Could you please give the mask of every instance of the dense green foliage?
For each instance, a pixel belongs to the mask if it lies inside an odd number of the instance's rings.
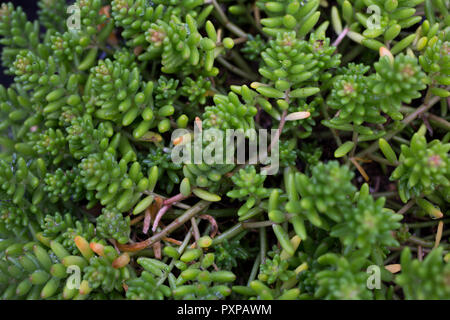
[[[7,2],[0,5],[0,36],[2,67],[13,84],[0,86],[0,298],[8,299],[450,299],[450,217],[450,104],[450,27],[449,0],[283,0],[229,1],[175,0],[75,0],[80,17],[62,0],[39,0],[38,20],[30,22],[21,8]],[[270,157],[236,159],[231,163],[220,162],[225,156],[216,150],[213,160],[195,156],[218,145],[231,149],[223,138],[228,128],[244,133],[246,143],[256,141],[255,129],[276,129],[274,135],[267,134]],[[173,161],[173,154],[184,145],[191,163]],[[193,137],[195,132],[212,132],[198,145]]]

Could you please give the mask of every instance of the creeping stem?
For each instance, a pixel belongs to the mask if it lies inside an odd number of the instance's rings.
[[[209,206],[210,202],[202,200],[196,204],[189,209],[182,215],[174,220],[169,225],[159,232],[155,234],[151,237],[143,241],[136,243],[132,244],[118,245],[118,247],[121,251],[125,251],[130,252],[139,251],[152,245],[178,228],[184,224],[197,214],[205,209]]]
[[[399,129],[395,129],[386,134],[383,138],[388,141],[405,128],[409,124],[413,121],[420,115],[424,113],[440,100],[442,98],[434,96],[436,97],[431,98],[428,102],[423,104],[413,112],[406,117],[406,118],[402,120],[402,127]],[[378,149],[380,144],[376,141],[364,150],[359,153],[355,156],[361,158],[368,154],[372,153]]]

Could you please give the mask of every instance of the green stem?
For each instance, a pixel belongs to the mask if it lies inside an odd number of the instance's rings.
[[[219,17],[218,17],[221,21],[224,26],[236,35],[240,37],[243,37],[247,38],[247,34],[241,29],[229,21],[228,18],[219,5],[216,0],[211,0],[212,3]]]
[[[335,140],[338,147],[342,145],[342,142],[340,138],[335,129],[331,128],[329,128]],[[330,120],[330,119],[325,103],[322,103],[321,106],[321,110],[323,115],[326,120]],[[348,159],[346,158],[348,157],[344,156],[344,160]]]
[[[253,75],[248,74],[237,67],[231,64],[226,60],[222,57],[217,57],[216,59],[219,63],[232,72],[248,80],[252,81],[256,81],[258,79],[251,76]]]
[[[249,278],[247,282],[247,286],[249,286],[251,282],[255,279],[258,272],[258,270],[260,265],[260,261],[261,257],[258,255],[255,260],[250,274]]]
[[[425,112],[429,109],[436,103],[440,100],[440,97],[433,97],[427,101],[413,112],[406,117],[402,122],[401,128],[392,130],[386,134],[383,138],[388,141],[394,136],[400,132],[409,124],[413,121],[420,115]],[[372,143],[369,147],[357,154],[356,157],[362,158],[368,154],[372,153],[379,149],[379,144],[377,140],[376,142]]]
[[[386,159],[382,157],[375,154],[371,154],[367,155],[368,158],[377,162],[380,163],[391,166],[398,166],[399,164],[398,162],[392,163],[390,162]]]
[[[214,217],[215,218],[223,218],[232,217],[236,215],[237,209],[233,208],[226,208],[222,209],[209,209],[208,211],[208,215],[210,215]],[[177,209],[166,213],[165,217],[168,218],[172,218],[174,219],[182,214],[186,211]]]
[[[358,132],[354,131],[353,132],[352,141],[354,144],[354,145],[350,153],[350,157],[354,157],[355,152],[357,147],[358,139]]]
[[[450,122],[449,122],[441,117],[440,117],[428,112],[425,112],[424,114],[430,121],[431,122],[437,126],[448,131],[450,131]],[[414,108],[403,106],[405,107],[401,107],[400,111],[407,112],[414,112],[415,109]]]
[[[410,145],[408,144],[411,142],[403,138],[398,136],[394,136],[393,138],[392,136],[392,140],[394,140],[402,144]]]
[[[246,230],[244,229],[243,224],[243,223],[238,223],[226,231],[215,238],[213,240],[212,246],[217,245],[228,239],[232,238],[237,235]]]
[[[244,221],[243,226],[245,229],[256,228],[263,228],[271,226],[275,224],[274,222],[270,221],[260,221],[258,222],[245,222]]]
[[[399,251],[395,252],[391,255],[384,261],[384,265],[386,265],[393,261],[400,256],[401,252],[402,251]]]
[[[435,239],[436,235],[435,234],[431,234],[424,237],[425,240],[430,240]],[[443,231],[441,236],[444,237],[448,236],[449,234],[450,236],[450,230],[445,230],[447,231]],[[442,243],[443,242],[439,243],[442,244]]]
[[[393,191],[388,191],[386,192],[380,192],[374,193],[371,195],[375,198],[383,197],[388,198],[396,197],[398,194],[397,192]]]
[[[412,199],[408,201],[397,213],[397,214],[401,214],[402,215],[406,213],[415,203],[415,200],[412,200]]]
[[[194,237],[196,242],[197,243],[200,237],[200,233],[198,228],[197,219],[194,217],[192,217],[191,220],[190,219],[192,225]]]
[[[357,45],[354,48],[342,58],[342,63],[343,65],[346,64],[351,61],[356,57],[363,51],[365,47]]]
[[[263,264],[265,263],[267,248],[267,233],[265,228],[261,228],[259,231],[260,237],[260,249],[261,263]]]
[[[192,226],[191,228],[187,233],[182,243],[178,249],[177,252],[181,255],[184,251],[185,249],[188,245],[192,235]],[[177,259],[172,259],[171,263],[169,265],[168,269],[164,274],[159,280],[157,284],[157,286],[162,285],[165,281],[173,268],[175,266],[176,260]]]
[[[435,243],[433,242],[426,241],[420,238],[415,236],[411,236],[408,240],[410,242],[414,244],[419,245],[426,248],[430,248],[434,247]],[[442,244],[441,242],[440,246],[444,248],[450,248],[450,244]]]
[[[390,200],[391,199],[387,199],[386,204],[386,205],[394,210],[399,210],[403,207],[402,206],[398,204],[398,202]]]
[[[239,53],[233,50],[233,51],[230,52],[231,57],[235,62],[237,65],[243,69],[254,78],[258,78],[258,75],[255,74],[247,63],[242,57]]]
[[[411,223],[407,223],[408,228],[422,228],[431,227],[437,225],[440,221],[444,221],[442,222],[446,223],[450,222],[450,218],[446,219],[422,222]]]

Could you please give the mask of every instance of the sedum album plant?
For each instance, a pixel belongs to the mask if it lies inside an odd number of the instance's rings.
[[[12,82],[0,84],[0,298],[5,299],[360,299],[450,299],[450,157],[449,87],[450,83],[450,23],[449,0],[340,0],[333,2],[314,0],[253,1],[183,0],[76,0],[69,11],[65,0],[39,0],[36,21],[29,21],[23,9],[7,2],[0,5],[0,29],[1,59],[4,73]],[[228,146],[220,138],[229,128],[244,133],[243,142],[255,142],[257,130],[268,130],[267,156],[220,162],[221,154],[191,162],[175,162],[172,154],[182,146],[189,147],[189,160],[218,144]],[[211,130],[217,133],[197,145],[194,134]],[[273,173],[266,169],[278,165]]]

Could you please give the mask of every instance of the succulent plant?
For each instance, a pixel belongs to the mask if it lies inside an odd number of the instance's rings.
[[[423,261],[413,259],[410,249],[407,248],[403,250],[401,257],[401,273],[397,275],[395,280],[400,286],[401,284],[406,299],[416,299],[420,300],[429,299],[448,299],[450,292],[448,282],[450,271],[450,265],[446,262],[443,261],[443,257],[442,248],[436,248],[429,253]]]
[[[445,144],[438,140],[434,140],[428,143],[425,137],[425,132],[426,128],[424,126],[412,136],[410,146],[404,145],[401,146],[401,153],[399,159],[400,164],[391,175],[391,179],[395,180],[399,180],[399,194],[405,203],[411,196],[418,196],[422,193],[429,194],[433,192],[438,186],[448,187],[450,183],[449,180],[449,158],[448,154],[450,147],[449,143]]]
[[[250,300],[339,299],[448,299],[450,293],[448,219],[450,198],[449,51],[450,18],[447,0],[379,0],[330,2],[315,0],[258,0],[251,2],[236,0],[78,0],[70,6],[63,0],[38,0],[36,21],[29,20],[25,9],[8,2],[0,4],[1,65],[9,79],[0,83],[0,297],[4,299],[149,300],[246,299]],[[376,290],[368,283],[378,276]]]

